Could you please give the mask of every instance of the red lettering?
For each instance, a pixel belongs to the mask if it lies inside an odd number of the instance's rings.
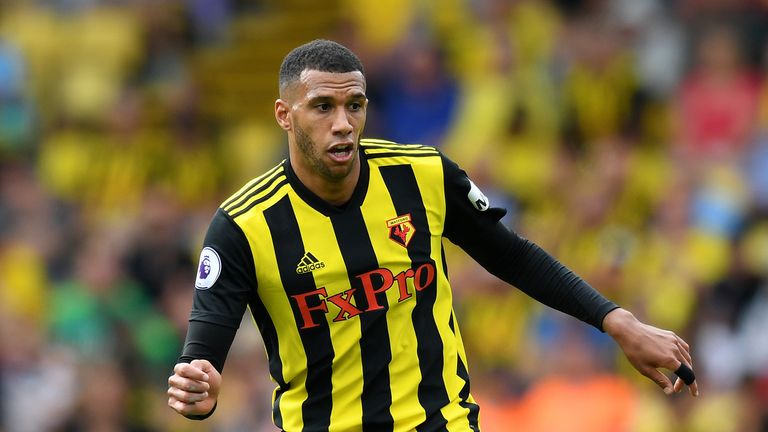
[[[341,293],[329,297],[326,299],[341,309],[333,321],[336,322],[345,320],[360,314],[362,311],[350,303],[353,294],[356,290],[354,287]]]
[[[307,301],[307,298],[311,296],[316,296],[320,295],[327,298],[327,292],[324,286],[312,292],[303,293],[291,296],[296,302],[303,319],[303,323],[302,330],[319,326],[313,319],[311,311],[318,310],[328,314],[328,308],[325,300],[321,299],[319,305],[310,306]]]
[[[386,292],[396,281],[399,295],[398,302],[402,302],[411,298],[414,293],[409,291],[408,284],[412,279],[415,290],[420,292],[432,286],[436,277],[436,269],[432,263],[423,263],[415,269],[407,269],[394,276],[391,270],[384,268],[375,269],[356,276],[360,280],[367,303],[367,308],[363,310],[353,304],[354,296],[357,288],[350,288],[340,293],[328,297],[326,287],[321,287],[311,292],[291,295],[297,306],[302,320],[301,330],[317,327],[323,322],[318,319],[316,322],[315,317],[319,318],[318,311],[323,313],[323,320],[329,312],[328,301],[340,309],[332,321],[337,322],[344,321],[368,311],[385,309],[386,305],[382,305],[379,301],[379,295]]]
[[[401,302],[409,298],[413,295],[408,292],[407,285],[407,279],[413,277],[414,272],[411,268],[406,271],[396,274],[395,279],[397,282],[400,295],[398,301]]]
[[[420,265],[416,270],[414,280],[414,285],[417,291],[421,291],[428,287],[434,280],[435,274],[435,267],[428,263]],[[422,284],[422,277],[425,273],[425,279]]]
[[[393,273],[387,269],[375,269],[357,276],[361,280],[368,304],[366,311],[384,309],[384,306],[379,305],[376,295],[385,291],[390,288],[393,282]],[[372,277],[375,273],[382,277],[382,283],[380,287],[374,289],[374,283]]]

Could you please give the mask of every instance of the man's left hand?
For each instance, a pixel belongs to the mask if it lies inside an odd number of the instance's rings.
[[[662,368],[677,372],[683,364],[692,370],[692,361],[689,345],[673,332],[657,328],[643,323],[636,319],[629,311],[620,308],[612,311],[606,315],[603,321],[603,328],[618,344],[630,362],[639,372],[653,381],[662,388],[667,395],[681,391],[686,384],[679,376],[674,383],[664,374],[657,369]],[[695,379],[688,385],[691,396],[698,396],[698,386]]]

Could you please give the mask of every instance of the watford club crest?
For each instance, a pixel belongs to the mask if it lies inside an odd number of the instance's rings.
[[[415,234],[416,229],[412,223],[410,214],[406,214],[386,221],[387,228],[389,229],[389,238],[398,244],[406,248]]]

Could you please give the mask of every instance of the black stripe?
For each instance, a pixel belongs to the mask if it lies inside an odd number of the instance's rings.
[[[391,146],[393,145],[371,144],[362,144],[361,147],[365,150],[388,150],[394,152],[401,152],[418,151],[425,152],[430,151],[435,152],[439,152],[436,148],[432,146],[418,145],[399,145]]]
[[[302,406],[302,413],[305,429],[314,431],[327,430],[329,425],[332,406],[332,362],[334,355],[328,323],[322,312],[313,311],[313,317],[318,326],[302,329],[303,319],[294,296],[312,292],[317,288],[311,273],[298,274],[295,270],[295,263],[302,259],[305,251],[297,220],[289,199],[287,195],[264,212],[265,218],[272,237],[274,250],[281,281],[288,297],[306,355],[307,367],[306,389],[308,395]]]
[[[432,152],[424,152],[416,153],[398,152],[376,153],[371,154],[366,152],[366,159],[372,159],[388,157],[400,157],[404,156],[411,157],[428,157],[430,156],[435,157],[439,157],[440,154],[436,151]]]
[[[474,431],[479,431],[479,405],[467,401],[470,394],[470,380],[467,368],[460,356],[457,354],[457,376],[462,379],[465,383],[459,393],[460,400],[459,405],[469,410],[468,419],[470,428]],[[450,329],[455,335],[454,320],[454,316],[452,312],[449,322]]]
[[[289,387],[283,378],[282,363],[279,352],[279,342],[276,329],[261,299],[258,295],[254,295],[249,304],[252,315],[258,327],[263,340],[268,357],[269,369],[270,374],[278,385],[273,404],[273,422],[278,428],[282,429],[282,417],[280,409],[280,400],[282,395]]]
[[[368,137],[370,138],[365,138],[360,141],[363,143],[372,142],[376,142],[385,144],[398,145],[396,142],[384,139],[378,138],[372,138]]]
[[[389,371],[388,367],[391,360],[391,352],[386,318],[387,302],[385,293],[380,293],[377,298],[378,304],[385,307],[383,309],[367,311],[359,315],[361,331],[360,349],[363,372],[363,391],[361,399],[363,415],[363,430],[380,431],[391,431],[395,425],[390,410],[392,401]],[[350,286],[356,290],[353,294],[355,305],[363,311],[368,307],[361,279],[356,276],[379,267],[378,262],[360,208],[356,207],[330,217],[341,253],[350,278]]]
[[[417,143],[401,143],[388,140],[381,139],[375,138],[365,138],[360,141],[362,146],[374,145],[387,146],[394,148],[401,147],[399,148],[420,147],[425,147],[434,148],[433,146]]]
[[[306,255],[311,261],[311,263],[316,263],[320,261],[310,252],[307,252]]]
[[[442,375],[443,365],[443,344],[435,322],[433,312],[437,291],[437,276],[425,289],[416,292],[416,304],[412,314],[412,319],[417,341],[417,352],[422,379],[418,388],[418,398],[426,414],[426,420],[417,427],[417,431],[426,431],[445,430],[447,422],[440,411],[449,401]],[[411,165],[392,165],[379,168],[398,215],[411,214],[412,223],[417,228],[407,249],[414,269],[425,263],[430,263],[435,268],[435,263],[431,258],[430,233],[424,203]]]
[[[268,193],[256,200],[243,209],[231,215],[233,219],[243,214],[247,213],[250,209],[272,197],[280,188],[288,183],[288,180],[283,176],[281,181]],[[271,183],[275,180],[273,179],[270,183]]]
[[[238,202],[226,206],[225,209],[228,212],[232,211],[246,203],[250,199],[255,196],[267,189],[273,184],[280,179],[284,177],[284,173],[279,173],[275,174],[270,174],[273,178],[265,179],[258,183],[262,186],[248,189],[248,194],[244,196]]]
[[[441,247],[441,257],[443,269],[443,272],[450,281],[448,270],[447,261],[444,247]]]
[[[257,178],[252,185],[245,189],[235,196],[232,197],[226,201],[221,206],[221,208],[225,208],[232,204],[235,201],[239,199],[267,178],[271,175],[282,166],[282,162]]]
[[[414,145],[390,144],[379,144],[364,142],[362,142],[361,145],[364,149],[368,149],[372,148],[377,149],[403,150],[435,150],[435,148],[431,146],[412,144]]]

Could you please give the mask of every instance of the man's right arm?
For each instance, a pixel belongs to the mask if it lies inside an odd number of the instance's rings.
[[[257,284],[253,259],[248,240],[240,228],[223,210],[219,209],[212,220],[207,232],[197,271],[194,295],[188,330],[182,354],[169,381],[169,406],[190,419],[204,419],[212,414],[215,406],[225,360],[250,298],[255,295]]]

